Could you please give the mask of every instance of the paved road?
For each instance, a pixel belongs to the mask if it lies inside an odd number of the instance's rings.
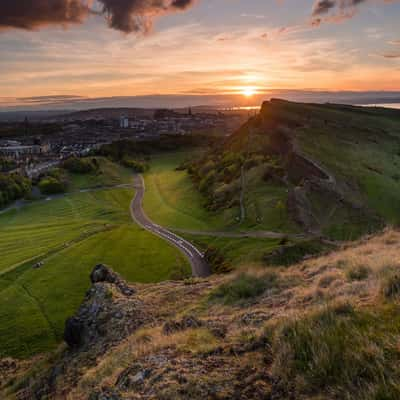
[[[131,214],[134,221],[148,231],[164,239],[179,249],[187,258],[191,264],[193,277],[205,277],[210,275],[210,268],[203,258],[203,254],[193,245],[189,242],[168,230],[152,222],[146,215],[142,206],[145,190],[145,186],[143,178],[141,175],[135,175],[134,181],[135,195],[131,203]]]

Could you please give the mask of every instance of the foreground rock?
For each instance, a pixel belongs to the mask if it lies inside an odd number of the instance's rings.
[[[65,324],[64,339],[68,347],[61,359],[51,371],[27,392],[25,388],[24,398],[36,399],[61,397],[66,388],[74,385],[79,379],[85,369],[96,364],[98,358],[145,323],[149,322],[151,318],[144,310],[143,303],[134,296],[135,290],[131,287],[117,274],[105,265],[96,265],[90,276],[92,286],[88,291],[82,304],[75,315],[67,319]]]
[[[77,313],[66,322],[65,339],[68,345],[37,364],[29,372],[14,379],[9,378],[19,367],[12,359],[0,363],[0,373],[9,384],[0,386],[0,399],[37,400],[204,400],[289,400],[333,400],[342,399],[368,400],[400,398],[400,339],[399,326],[400,288],[398,272],[392,261],[400,259],[400,231],[388,231],[377,237],[370,238],[331,254],[306,260],[300,264],[273,270],[251,269],[234,274],[198,279],[131,286],[104,264],[97,266],[91,274],[92,285]],[[363,268],[354,266],[355,259]]]

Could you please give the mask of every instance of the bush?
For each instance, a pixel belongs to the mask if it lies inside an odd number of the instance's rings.
[[[70,157],[62,163],[62,168],[72,173],[80,174],[84,174],[93,172],[97,170],[98,166],[97,160],[95,159],[87,159],[75,157]]]
[[[211,267],[212,273],[219,273],[219,274],[228,272],[232,270],[232,268],[229,263],[225,260],[225,258],[220,250],[211,246],[209,246],[206,250],[204,256],[204,257],[206,261]]]
[[[15,162],[14,161],[5,159],[0,157],[0,172],[7,172],[12,170],[16,168],[17,166]]]
[[[0,207],[3,207],[15,200],[20,199],[27,196],[31,191],[31,182],[29,179],[22,176],[18,174],[0,174]]]
[[[346,274],[349,281],[359,281],[367,279],[370,274],[371,270],[367,267],[362,265],[358,265],[349,269]]]
[[[42,193],[47,195],[52,194],[56,194],[63,193],[66,191],[67,187],[66,182],[51,176],[48,176],[41,179],[38,186],[41,192]]]
[[[384,297],[389,300],[396,300],[400,298],[400,274],[396,273],[395,273],[391,275],[390,275],[383,280],[381,287],[381,291]]]
[[[289,322],[280,329],[273,340],[272,348],[274,355],[272,369],[273,379],[280,383],[281,390],[295,398],[308,398],[319,394],[323,398],[357,399],[361,400],[398,399],[400,395],[399,388],[392,383],[399,378],[398,362],[400,358],[400,353],[396,346],[397,341],[392,339],[393,332],[387,331],[394,328],[391,315],[380,317],[380,313],[375,314],[355,311],[348,303],[334,307],[329,307],[305,318]]]
[[[266,264],[273,265],[277,265],[288,266],[295,263],[302,261],[306,257],[321,254],[324,250],[328,250],[330,247],[322,243],[317,240],[306,240],[292,245],[286,245],[279,248],[271,253],[265,254],[263,259]]]
[[[270,273],[266,274],[261,277],[257,277],[242,273],[230,282],[222,285],[215,290],[210,294],[209,299],[212,302],[216,302],[228,305],[232,305],[238,303],[242,303],[246,301],[254,299],[260,296],[268,289],[276,288],[278,285],[278,276],[274,273]]]
[[[129,158],[125,158],[122,160],[122,164],[126,167],[132,169],[134,172],[139,173],[143,173],[149,169],[148,164],[144,162],[135,160]]]

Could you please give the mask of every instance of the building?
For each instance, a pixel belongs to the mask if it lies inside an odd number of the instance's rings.
[[[34,145],[29,146],[27,145],[19,145],[17,146],[10,146],[0,147],[0,155],[8,159],[18,160],[18,159],[26,157],[31,156],[39,155],[48,152],[48,146]]]
[[[121,116],[120,119],[120,128],[127,129],[125,128],[129,128],[129,119],[127,117],[123,116]]]

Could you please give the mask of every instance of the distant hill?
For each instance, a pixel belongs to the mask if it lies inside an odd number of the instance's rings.
[[[0,112],[0,122],[2,121],[19,122],[24,121],[26,117],[31,121],[39,121],[60,116],[61,115],[67,114],[71,112],[70,110],[47,110],[45,111],[8,111]]]

